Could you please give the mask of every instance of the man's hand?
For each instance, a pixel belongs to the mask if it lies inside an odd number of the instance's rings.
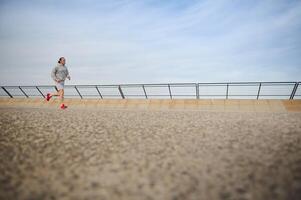
[[[68,74],[67,78],[70,80],[71,80],[71,78]]]

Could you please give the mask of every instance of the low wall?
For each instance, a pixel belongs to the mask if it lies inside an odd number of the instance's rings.
[[[182,99],[65,99],[65,103],[70,107],[81,107],[108,108],[129,109],[133,109],[172,110],[193,110],[216,111],[258,112],[301,112],[301,100],[229,100],[222,100],[214,99],[210,100]],[[30,106],[57,107],[60,102],[59,99],[51,99],[48,103],[45,99],[35,98],[0,98],[0,106]]]

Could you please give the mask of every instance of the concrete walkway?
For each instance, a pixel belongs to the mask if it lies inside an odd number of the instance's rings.
[[[105,104],[87,101],[69,101],[70,109],[62,111],[58,109],[55,101],[49,102],[19,99],[0,102],[0,199],[38,200],[43,199],[70,199],[74,200],[89,199],[120,200],[124,199],[135,200],[172,200],[193,199],[216,200],[220,199],[299,200],[301,195],[301,112],[290,112],[282,102],[259,101],[253,108],[263,107],[258,113],[251,109],[242,111],[241,107],[234,105],[234,112],[228,110],[229,102],[221,101],[209,104],[215,108],[209,111],[195,109],[195,104],[190,105],[191,101],[177,104],[167,103],[169,101],[151,101],[147,104],[132,103],[135,101],[109,101]],[[273,108],[278,112],[270,112]],[[125,102],[122,107],[120,102]],[[281,102],[283,107],[278,107]]]
[[[301,112],[301,100],[228,100],[211,100],[181,99],[112,99],[65,99],[65,103],[71,108],[73,107],[96,108],[105,108],[130,109],[153,110],[187,110],[210,111],[225,112],[223,111],[236,112]],[[51,99],[48,103],[45,99],[37,98],[0,98],[0,105],[7,106],[18,106],[25,107],[23,106],[50,107],[58,107],[59,103],[58,99]]]

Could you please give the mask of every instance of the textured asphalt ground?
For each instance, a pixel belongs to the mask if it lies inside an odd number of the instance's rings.
[[[207,200],[224,199],[254,199],[258,200],[277,199],[301,200],[301,113],[263,113],[180,111],[160,111],[92,109],[68,109],[64,111],[52,108],[14,108],[0,107],[0,199],[76,199],[135,199],[139,200],[148,199],[164,200],[201,199]]]

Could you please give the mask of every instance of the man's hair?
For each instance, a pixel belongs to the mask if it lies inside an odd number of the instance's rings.
[[[60,57],[58,61],[58,63],[61,63],[61,60],[65,57]]]

